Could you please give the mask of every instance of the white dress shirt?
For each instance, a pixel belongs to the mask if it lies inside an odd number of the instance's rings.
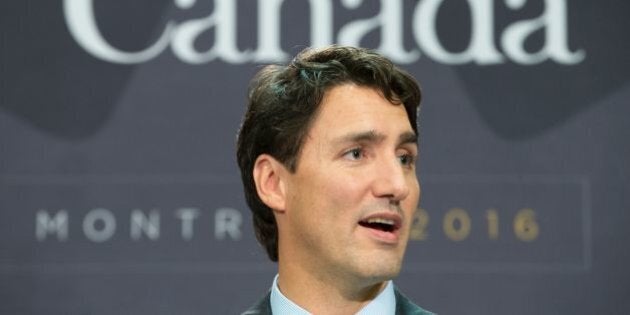
[[[395,314],[396,302],[394,291],[394,287],[392,281],[388,281],[386,287],[371,301],[360,310],[356,315],[382,315]],[[310,313],[283,295],[278,286],[278,276],[276,275],[273,282],[270,297],[270,302],[273,315],[309,315]]]

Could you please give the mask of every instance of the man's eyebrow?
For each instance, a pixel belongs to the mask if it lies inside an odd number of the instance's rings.
[[[417,144],[418,138],[417,134],[415,132],[409,131],[404,133],[399,136],[399,145],[412,143],[413,144]]]
[[[368,130],[370,131],[359,132],[347,134],[336,139],[334,142],[340,144],[347,143],[366,142],[377,143],[382,141],[386,138],[384,134],[379,133],[374,130]]]
[[[363,132],[351,133],[334,140],[335,143],[343,144],[344,143],[355,143],[359,142],[378,143],[384,140],[386,137],[384,134],[376,132],[375,130],[371,130]],[[418,137],[415,132],[409,131],[405,132],[399,136],[398,143],[400,145],[412,143],[417,144]]]

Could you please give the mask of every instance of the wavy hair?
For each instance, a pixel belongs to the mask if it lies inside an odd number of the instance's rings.
[[[252,212],[256,238],[264,248],[272,261],[278,261],[278,231],[273,211],[259,198],[253,176],[253,169],[257,157],[262,154],[269,154],[279,161],[291,172],[295,172],[298,166],[300,151],[306,135],[318,112],[319,106],[326,92],[333,87],[347,83],[351,83],[376,89],[391,103],[404,106],[413,130],[417,133],[417,115],[421,98],[421,93],[418,83],[410,74],[394,65],[390,60],[375,52],[367,49],[334,45],[317,49],[306,49],[298,54],[288,65],[270,65],[263,68],[254,76],[249,88],[247,109],[237,139],[237,160],[241,173],[246,201]]]

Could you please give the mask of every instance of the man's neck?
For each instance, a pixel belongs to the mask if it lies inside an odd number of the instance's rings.
[[[384,281],[374,283],[362,283],[355,281],[349,281],[340,277],[323,275],[306,271],[298,268],[285,268],[280,264],[279,269],[278,286],[283,295],[301,307],[314,314],[354,314],[360,310],[377,296],[385,287],[388,282]]]

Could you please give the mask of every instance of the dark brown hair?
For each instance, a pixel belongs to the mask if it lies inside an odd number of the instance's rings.
[[[318,49],[307,49],[298,54],[287,66],[269,65],[260,70],[251,82],[248,98],[248,106],[237,138],[237,161],[240,168],[246,200],[253,214],[253,222],[257,239],[263,245],[272,261],[278,261],[278,233],[275,218],[271,209],[259,199],[253,176],[253,168],[258,155],[269,154],[285,165],[290,172],[296,172],[299,155],[303,140],[317,114],[319,105],[325,93],[333,87],[346,83],[351,83],[376,89],[391,103],[404,106],[413,130],[417,133],[417,113],[421,97],[419,86],[413,77],[376,52],[361,48],[337,46],[329,46]]]

